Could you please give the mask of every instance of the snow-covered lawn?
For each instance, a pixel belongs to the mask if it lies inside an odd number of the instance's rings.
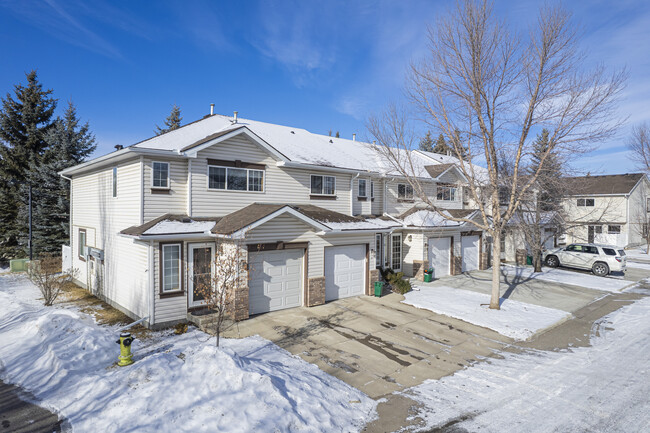
[[[628,268],[639,269],[650,270],[650,263],[646,263],[636,262],[628,260],[627,262],[627,266]]]
[[[538,331],[549,327],[570,317],[570,313],[563,311],[507,299],[501,299],[500,310],[490,310],[487,305],[490,301],[490,295],[443,286],[435,287],[417,286],[417,289],[406,294],[402,302],[440,314],[460,319],[473,324],[491,329],[501,334],[517,340],[526,340]]]
[[[648,252],[647,251],[645,247],[637,247],[625,250],[625,253],[629,260],[630,259],[640,259],[648,261],[650,261],[650,255],[646,253]]]
[[[524,431],[529,433],[546,432],[649,432],[650,426],[650,296],[605,317],[595,328],[597,335],[591,337],[592,347],[576,348],[559,352],[528,352],[521,354],[502,353],[506,359],[480,363],[437,381],[430,380],[408,391],[424,406],[417,415],[425,420],[427,430],[444,425],[453,425],[454,431],[511,432]]]
[[[612,292],[619,292],[626,287],[634,284],[633,282],[615,278],[606,277],[602,277],[565,269],[543,267],[541,273],[534,273],[533,267],[526,267],[508,265],[500,267],[503,274],[509,278],[530,279],[536,279],[577,286],[598,290]]]
[[[33,393],[45,407],[55,410],[70,421],[74,430],[80,432],[153,431],[157,432],[206,431],[234,432],[267,431],[357,431],[376,415],[376,402],[361,392],[260,337],[222,340],[222,348],[217,349],[212,338],[196,330],[178,336],[169,331],[157,332],[149,340],[133,342],[136,363],[127,367],[114,366],[119,352],[117,327],[99,326],[88,316],[72,308],[44,307],[36,300],[40,295],[35,287],[22,276],[7,275],[0,278],[0,376],[4,381],[20,385]]]

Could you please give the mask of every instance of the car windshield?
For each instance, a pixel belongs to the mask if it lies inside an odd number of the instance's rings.
[[[603,248],[603,250],[606,255],[615,256],[616,256],[617,252],[613,249],[609,248]]]

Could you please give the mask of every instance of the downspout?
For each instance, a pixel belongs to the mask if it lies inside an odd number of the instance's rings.
[[[140,193],[140,212],[139,210],[140,216],[140,225],[144,224],[144,157],[140,155],[140,174],[141,174],[140,178],[141,182]]]
[[[192,215],[192,159],[188,159],[188,166],[187,189],[187,215],[191,217]]]
[[[150,241],[148,250],[149,272],[149,288],[148,292],[149,312],[149,327],[151,328],[155,323],[155,297],[154,290],[155,292],[154,281],[154,264],[153,241]]]
[[[353,186],[354,184],[354,180],[358,178],[360,174],[361,173],[357,172],[356,175],[351,178],[350,183],[350,215],[353,216],[354,214],[353,208],[354,206],[354,190]]]

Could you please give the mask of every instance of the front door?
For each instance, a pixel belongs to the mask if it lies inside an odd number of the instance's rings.
[[[200,306],[205,304],[205,297],[212,287],[214,252],[214,244],[208,243],[202,243],[198,244],[189,244],[188,247],[188,302],[190,308]]]

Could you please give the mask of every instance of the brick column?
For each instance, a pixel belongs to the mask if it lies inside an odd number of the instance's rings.
[[[452,258],[451,275],[460,275],[462,272],[462,257],[459,257],[454,255]]]
[[[488,254],[484,252],[483,251],[480,255],[479,268],[481,270],[485,270],[489,268],[488,258]]]
[[[307,298],[305,304],[306,306],[310,307],[325,304],[325,276],[321,277],[308,278]]]
[[[428,260],[414,260],[413,263],[413,272],[414,278],[420,281],[424,281],[424,270],[428,268],[429,264]]]
[[[369,271],[369,284],[366,291],[366,295],[373,296],[374,296],[374,283],[381,280],[380,279],[381,277],[378,269],[374,269]]]
[[[239,287],[235,290],[234,308],[234,320],[239,321],[244,320],[249,318],[249,288],[247,283],[245,286]]]
[[[516,260],[515,260],[517,265],[526,265],[527,250],[525,249],[517,249],[516,252]]]

